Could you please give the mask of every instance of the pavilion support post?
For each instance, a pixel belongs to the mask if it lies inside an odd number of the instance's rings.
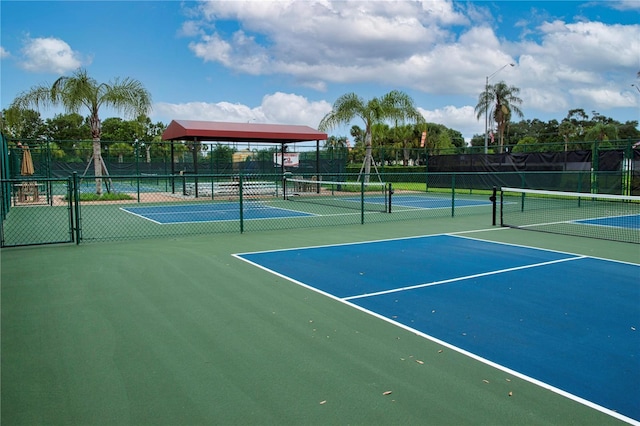
[[[316,140],[316,175],[319,182],[320,180],[320,141],[318,140]]]
[[[284,179],[285,167],[284,165],[285,161],[285,144],[283,141],[281,144],[281,175]]]
[[[197,138],[194,137],[192,146],[193,152],[193,166],[194,174],[195,194],[195,198],[199,198],[198,183],[198,160],[200,148],[200,144]]]
[[[175,141],[171,140],[170,147],[170,160],[169,160],[171,164],[171,177],[172,193],[175,193],[175,167],[174,154],[175,156],[174,147],[174,142]]]

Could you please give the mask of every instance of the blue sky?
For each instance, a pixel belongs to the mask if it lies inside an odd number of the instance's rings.
[[[487,77],[500,69],[490,80],[492,84],[502,80],[519,88],[524,119],[562,120],[570,109],[581,108],[591,115],[593,111],[623,121],[640,119],[640,87],[640,1],[383,1],[337,1],[329,0],[180,2],[176,1],[0,1],[0,107],[5,109],[19,93],[41,83],[48,84],[82,66],[100,83],[127,76],[140,80],[153,96],[152,120],[168,123],[173,119],[194,119],[220,121],[304,124],[315,128],[339,96],[353,91],[367,100],[395,89],[409,93],[426,119],[461,131],[467,139],[484,132],[484,120],[477,120],[474,109]],[[45,119],[63,111],[50,109],[39,111]],[[347,135],[349,126],[329,132],[337,136]],[[101,119],[119,115],[104,109]]]

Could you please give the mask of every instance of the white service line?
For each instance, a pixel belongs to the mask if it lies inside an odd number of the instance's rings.
[[[589,256],[577,256],[579,257],[574,257],[533,264],[498,270],[460,277],[439,281],[398,288],[376,292],[350,296],[341,299],[346,301],[375,296],[394,293],[409,290],[454,282],[460,281],[498,274],[548,265],[558,263],[577,260],[586,258]]]

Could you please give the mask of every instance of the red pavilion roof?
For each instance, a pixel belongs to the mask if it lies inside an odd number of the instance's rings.
[[[267,124],[253,123],[214,122],[207,121],[173,120],[163,133],[162,140],[188,140],[211,141],[255,142],[278,143],[288,143],[319,140],[327,140],[327,134],[316,130],[308,126],[298,125]]]

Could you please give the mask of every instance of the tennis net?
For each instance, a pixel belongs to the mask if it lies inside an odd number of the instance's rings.
[[[387,183],[380,182],[326,181],[295,178],[285,178],[284,191],[284,198],[290,201],[311,203],[334,207],[338,209],[357,210],[372,212],[389,212],[391,200]]]
[[[579,193],[512,188],[502,187],[500,195],[500,222],[502,226],[562,234],[634,243],[640,243],[640,197],[602,194]]]

